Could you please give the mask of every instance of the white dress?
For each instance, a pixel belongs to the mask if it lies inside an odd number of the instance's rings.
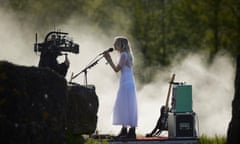
[[[114,107],[113,116],[113,124],[115,125],[119,125],[135,127],[137,126],[138,119],[137,102],[136,93],[135,82],[132,69],[132,62],[128,53],[126,52],[121,52],[120,57],[119,64],[121,68],[121,72],[119,88],[118,91]]]

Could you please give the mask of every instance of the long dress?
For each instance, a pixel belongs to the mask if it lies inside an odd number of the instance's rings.
[[[119,88],[117,94],[113,111],[113,124],[115,125],[119,125],[135,127],[137,126],[138,119],[137,102],[136,92],[135,83],[134,77],[132,69],[132,62],[128,53],[126,52],[121,52],[120,57],[120,59],[118,65],[120,65],[121,69],[121,73],[120,80]]]

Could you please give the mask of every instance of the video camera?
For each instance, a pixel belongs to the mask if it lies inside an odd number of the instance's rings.
[[[34,51],[37,52],[46,53],[50,52],[54,53],[58,55],[62,55],[61,51],[62,52],[69,52],[78,54],[79,52],[79,45],[75,43],[68,37],[67,38],[68,33],[63,32],[51,31],[53,32],[49,32],[45,37],[45,38],[44,42],[40,43],[37,42],[37,32],[36,35],[36,41],[34,45]]]

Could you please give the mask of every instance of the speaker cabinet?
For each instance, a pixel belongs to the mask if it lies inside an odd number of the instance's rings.
[[[195,120],[195,113],[169,113],[168,118],[168,131],[169,137],[196,137]]]

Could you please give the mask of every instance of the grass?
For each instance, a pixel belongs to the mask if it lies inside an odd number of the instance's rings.
[[[108,142],[106,140],[98,141],[92,139],[88,139],[84,144],[108,144]]]
[[[222,136],[218,136],[216,135],[213,137],[209,137],[205,135],[201,135],[199,139],[199,144],[226,144],[226,137]]]

